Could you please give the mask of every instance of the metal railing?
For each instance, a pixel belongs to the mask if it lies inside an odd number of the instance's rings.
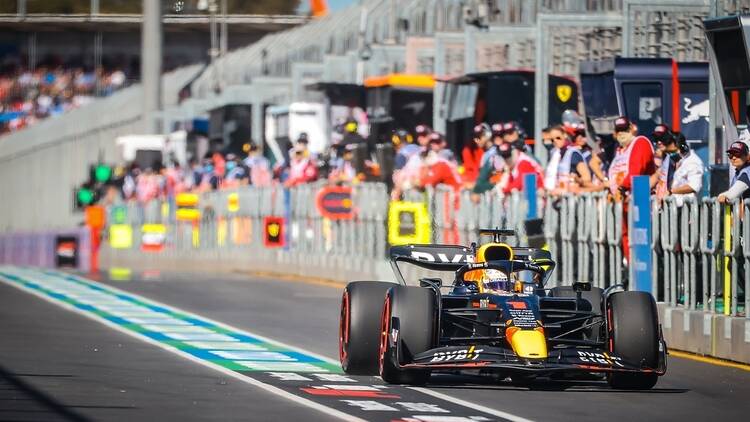
[[[246,187],[202,194],[200,201],[202,219],[196,223],[176,221],[174,217],[175,206],[158,200],[143,206],[129,203],[126,223],[133,228],[133,249],[140,249],[141,229],[147,223],[165,224],[167,230],[164,249],[159,254],[176,257],[192,253],[240,252],[240,257],[260,254],[277,262],[356,270],[386,262],[389,200],[386,186],[378,183],[362,183],[352,188],[353,218],[340,220],[324,219],[315,205],[317,193],[325,184],[311,184],[288,189],[277,187],[260,188]],[[696,199],[667,197],[662,202],[652,198],[652,292],[658,301],[676,307],[735,315],[747,315],[750,273],[745,266],[750,260],[750,245],[741,240],[750,238],[750,202],[721,205],[713,198]],[[605,288],[628,281],[623,251],[623,204],[612,200],[605,192],[538,198],[537,214],[544,219],[544,241],[559,266],[549,281],[549,286],[568,285],[574,280],[589,280],[595,287]],[[483,194],[477,204],[473,202],[468,191],[457,192],[447,187],[439,186],[422,191],[409,191],[404,194],[404,201],[424,203],[429,213],[432,242],[468,245],[478,239],[478,229],[485,227],[514,228],[519,234],[519,243],[524,243],[528,201],[519,193],[503,196],[492,193]],[[286,244],[269,255],[263,241],[263,219],[270,216],[284,217],[286,224]],[[233,211],[228,205],[230,195],[236,195],[238,209]]]

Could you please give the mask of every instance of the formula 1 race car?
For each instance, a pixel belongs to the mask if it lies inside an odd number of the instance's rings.
[[[493,236],[493,241],[480,246],[428,245],[394,246],[390,251],[391,265],[399,282],[357,281],[349,283],[342,294],[339,351],[343,370],[348,374],[380,375],[386,383],[419,385],[428,382],[431,372],[476,370],[521,383],[543,377],[562,379],[599,375],[600,379],[605,377],[611,387],[619,389],[651,389],[666,371],[666,345],[663,339],[654,298],[647,292],[626,291],[621,284],[604,289],[592,287],[589,282],[576,282],[571,286],[544,288],[555,266],[548,251],[537,249],[513,247],[499,240],[515,233],[507,230],[488,229],[479,233]],[[440,277],[421,277],[416,285],[408,285],[398,263],[413,264],[418,270],[450,276],[447,282]]]

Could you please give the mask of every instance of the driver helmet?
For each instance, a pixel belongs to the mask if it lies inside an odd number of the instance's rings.
[[[476,283],[479,293],[492,292],[508,292],[513,291],[513,284],[511,279],[506,274],[499,270],[493,269],[469,271],[464,277],[464,281],[469,282]],[[476,256],[476,262],[483,262],[501,260],[513,260],[513,251],[511,247],[502,243],[489,243],[483,245],[478,248]]]

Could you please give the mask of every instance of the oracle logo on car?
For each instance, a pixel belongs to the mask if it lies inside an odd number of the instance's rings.
[[[467,349],[454,350],[439,352],[435,352],[430,362],[443,362],[448,361],[471,360],[473,361],[478,359],[480,353],[483,352],[483,349],[475,349],[475,346],[472,346]]]
[[[474,257],[472,255],[464,254],[455,254],[449,257],[446,253],[439,253],[433,254],[428,252],[422,251],[411,251],[411,257],[415,259],[431,262],[454,263],[470,263],[474,261]]]

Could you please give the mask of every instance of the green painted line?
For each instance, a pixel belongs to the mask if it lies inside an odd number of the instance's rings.
[[[194,358],[212,363],[233,371],[251,371],[342,373],[338,363],[302,350],[177,309],[97,282],[73,275],[56,271],[0,266],[0,281],[10,284],[33,293],[61,306],[71,308],[103,323],[112,324],[141,338],[157,342],[166,347],[189,355]]]

